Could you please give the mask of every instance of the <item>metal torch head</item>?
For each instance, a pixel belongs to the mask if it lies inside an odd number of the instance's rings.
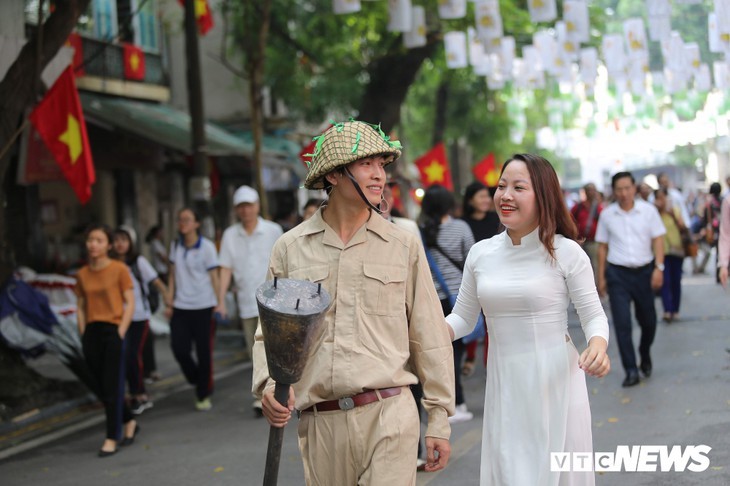
[[[305,366],[313,344],[319,341],[324,329],[324,317],[331,303],[331,297],[321,285],[309,281],[275,278],[264,283],[257,289],[256,296],[270,376],[278,383],[293,384],[299,381]]]

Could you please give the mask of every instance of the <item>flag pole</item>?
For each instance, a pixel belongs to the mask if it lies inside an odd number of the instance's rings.
[[[7,152],[14,144],[17,139],[23,131],[27,126],[29,122],[29,118],[26,117],[20,127],[15,131],[6,145],[2,149],[0,152],[0,160],[5,156]]]

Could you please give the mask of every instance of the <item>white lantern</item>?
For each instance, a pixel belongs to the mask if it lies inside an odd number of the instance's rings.
[[[426,32],[425,11],[423,6],[413,6],[411,13],[411,18],[412,22],[411,29],[403,34],[403,42],[405,47],[410,49],[425,46],[427,41],[426,36]]]
[[[623,22],[625,44],[628,57],[632,59],[637,58],[642,58],[648,56],[648,47],[643,20],[639,18],[630,18]]]
[[[438,8],[440,19],[459,19],[466,16],[466,9],[467,5],[466,0],[439,0],[439,6]]]
[[[412,5],[411,0],[388,0],[389,19],[390,19],[387,30],[391,32],[409,32],[412,28]]]
[[[503,24],[499,8],[499,4],[497,0],[485,0],[475,5],[475,11],[476,27],[478,34],[484,43],[487,43],[489,40],[502,37],[503,33]]]
[[[712,90],[712,85],[709,67],[705,62],[699,67],[698,73],[695,77],[695,89],[702,92],[706,92]]]
[[[467,38],[465,33],[460,31],[454,31],[448,32],[444,35],[444,42],[446,57],[446,63],[448,68],[453,69],[463,68],[468,66],[467,51]]]
[[[590,27],[588,7],[586,1],[576,0],[565,0],[563,7],[563,18],[567,27],[568,34],[580,43],[588,42],[590,39],[589,27]]]
[[[615,77],[623,75],[626,64],[626,57],[624,47],[623,37],[619,34],[608,34],[603,37],[602,46],[603,58],[609,75],[615,78]]]
[[[689,73],[690,75],[695,76],[699,73],[699,70],[701,65],[700,50],[698,44],[694,42],[689,42],[684,44],[684,52],[685,68]]]
[[[544,71],[552,75],[557,75],[557,67],[556,60],[558,56],[558,48],[556,40],[551,32],[543,30],[536,32],[533,36],[533,44],[540,54]]]
[[[512,75],[513,65],[516,53],[516,46],[515,39],[509,35],[501,39],[500,59],[502,72],[505,80],[510,80]]]
[[[597,75],[598,63],[598,52],[594,47],[582,48],[580,54],[580,79],[587,84],[594,84]]]
[[[649,17],[648,20],[649,38],[654,41],[660,41],[668,36],[671,32],[671,21],[670,16],[663,16],[659,17]]]
[[[361,5],[360,0],[333,0],[333,9],[334,13],[339,15],[343,14],[347,14],[359,12],[361,9]]]
[[[725,90],[730,89],[730,69],[725,61],[714,61],[713,64],[713,74],[715,87],[721,90]]]
[[[533,22],[551,22],[557,18],[557,9],[555,0],[527,0],[530,17]]]
[[[569,33],[567,23],[559,20],[555,25],[558,49],[559,54],[569,60],[577,60],[578,58],[580,46],[577,38]]]

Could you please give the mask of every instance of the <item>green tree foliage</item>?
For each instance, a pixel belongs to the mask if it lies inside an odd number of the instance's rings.
[[[294,114],[309,122],[320,123],[330,116],[338,118],[368,114],[371,121],[394,120],[392,124],[384,122],[384,129],[395,128],[408,144],[408,158],[416,157],[430,148],[438,115],[445,117],[444,141],[448,144],[464,138],[477,158],[493,151],[500,161],[516,151],[538,152],[535,143],[536,130],[547,125],[546,102],[549,93],[539,92],[531,94],[533,102],[524,107],[527,123],[524,141],[517,146],[509,140],[510,121],[507,110],[507,101],[511,95],[510,90],[488,91],[484,78],[474,75],[471,69],[450,70],[446,68],[442,39],[445,32],[466,29],[474,24],[474,5],[469,1],[467,18],[457,20],[438,19],[438,0],[413,2],[425,6],[429,44],[424,48],[409,51],[403,47],[401,35],[387,31],[388,17],[387,2],[362,2],[362,12],[336,16],[332,11],[332,0],[310,0],[293,3],[286,0],[274,0],[265,79],[274,96],[283,100]],[[534,32],[552,25],[531,23],[525,0],[500,0],[505,35],[516,38],[518,57],[523,46],[531,43]],[[445,113],[436,114],[436,95],[442,83],[447,83],[448,97]],[[399,113],[394,117],[372,108],[379,99],[382,106],[395,106]],[[602,28],[602,10],[591,6],[592,21]],[[592,44],[600,44],[600,34],[595,28]],[[395,92],[394,87],[403,88],[403,96]],[[569,118],[565,123],[566,127],[572,125]]]

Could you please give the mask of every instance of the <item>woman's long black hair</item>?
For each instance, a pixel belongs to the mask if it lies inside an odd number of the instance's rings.
[[[129,265],[133,263],[138,259],[139,253],[133,240],[130,233],[126,229],[122,228],[117,228],[114,232],[112,242],[114,238],[120,236],[127,239],[129,243],[129,248],[127,252],[124,256],[117,254],[116,251],[112,250],[112,254],[114,257],[123,261]]]
[[[437,240],[440,228],[441,222],[444,216],[451,214],[455,205],[455,200],[452,192],[440,185],[433,185],[426,190],[421,204],[420,226],[427,246],[437,246]]]

